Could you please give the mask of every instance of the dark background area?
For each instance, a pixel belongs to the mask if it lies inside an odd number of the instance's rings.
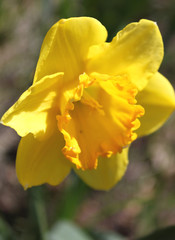
[[[15,157],[19,139],[14,130],[0,125],[0,240],[9,239],[33,240],[37,239],[57,239],[68,240],[59,232],[74,232],[83,231],[81,239],[119,240],[126,239],[136,239],[159,229],[175,225],[175,121],[175,115],[172,115],[166,124],[156,133],[133,142],[130,152],[130,163],[125,176],[113,189],[107,192],[95,191],[89,188],[72,173],[62,184],[56,187],[45,185],[24,191],[17,180],[15,170]],[[42,41],[46,33],[53,24],[61,18],[66,18],[74,16],[91,16],[97,18],[108,29],[108,42],[112,39],[120,29],[129,23],[144,18],[157,22],[163,37],[165,49],[165,55],[160,70],[175,87],[175,0],[106,0],[23,0],[0,0],[0,104],[0,116],[18,99],[21,94],[32,82],[37,61]],[[169,237],[170,229],[167,233],[167,240],[175,239],[175,232],[173,237]],[[78,236],[70,239],[78,240]],[[49,237],[44,234],[48,231]]]

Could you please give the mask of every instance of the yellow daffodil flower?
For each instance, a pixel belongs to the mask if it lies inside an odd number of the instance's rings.
[[[106,42],[107,32],[104,26],[98,20],[88,17],[80,17],[78,18],[62,19],[51,28],[45,38],[41,50],[32,86],[22,94],[18,101],[5,113],[1,120],[2,124],[14,128],[22,138],[18,148],[16,165],[18,179],[25,188],[45,183],[57,185],[67,176],[72,168],[88,185],[96,189],[107,190],[114,186],[121,178],[125,172],[128,161],[128,147],[137,137],[152,133],[162,125],[173,111],[175,107],[175,100],[174,91],[168,80],[157,72],[163,58],[163,43],[158,27],[154,22],[147,20],[142,20],[137,23],[131,23],[116,35],[110,43]]]

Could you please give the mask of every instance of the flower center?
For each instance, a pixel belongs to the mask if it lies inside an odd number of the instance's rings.
[[[93,169],[97,167],[98,161],[98,157],[101,156],[108,157],[122,151],[122,149],[131,143],[138,136],[134,132],[140,125],[138,118],[144,113],[144,109],[140,106],[136,104],[135,96],[137,91],[134,85],[130,82],[126,76],[112,76],[94,73],[89,76],[85,74],[80,75],[80,85],[72,92],[76,97],[72,103],[71,108],[65,110],[64,114],[57,116],[59,130],[63,133],[66,144],[63,150],[63,152],[67,158],[79,168],[86,169]],[[81,88],[82,90],[77,98],[77,89]],[[72,101],[73,97],[70,97],[69,102]]]

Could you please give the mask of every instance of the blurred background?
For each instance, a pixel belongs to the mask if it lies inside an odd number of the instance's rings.
[[[45,185],[24,191],[16,178],[15,165],[16,150],[20,139],[12,129],[0,125],[0,240],[12,239],[27,240],[66,240],[70,239],[81,240],[90,240],[155,239],[164,239],[171,240],[175,239],[175,129],[175,115],[172,115],[166,124],[157,132],[147,137],[140,139],[133,143],[130,153],[130,163],[124,178],[111,190],[107,192],[95,191],[89,188],[78,178],[72,173],[62,184],[56,187]],[[157,22],[163,37],[165,49],[165,56],[160,70],[175,87],[175,0],[59,0],[0,0],[0,117],[32,83],[35,69],[42,41],[46,33],[52,25],[60,19],[75,16],[91,16],[97,18],[107,28],[109,35],[109,42],[116,34],[120,30],[129,23],[144,18]]]

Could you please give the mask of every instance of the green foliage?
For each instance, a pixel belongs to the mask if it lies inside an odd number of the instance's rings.
[[[3,218],[0,218],[0,240],[14,240],[16,239],[14,235],[14,233],[10,226],[5,221]]]
[[[138,239],[139,240],[166,240],[164,239],[170,240],[174,240],[175,238],[175,226],[171,226],[166,228],[160,229],[154,232],[149,235]]]
[[[46,235],[46,239],[51,240],[68,240],[72,239],[79,240],[94,240],[90,237],[77,226],[72,222],[66,221],[62,221],[55,223],[55,224],[52,228]]]
[[[77,212],[80,205],[86,196],[87,196],[89,188],[88,189],[87,185],[80,180],[79,179],[75,174],[72,174],[72,183],[69,188],[65,189],[65,192],[59,205],[58,214],[59,218],[64,219],[73,219],[75,216]]]

